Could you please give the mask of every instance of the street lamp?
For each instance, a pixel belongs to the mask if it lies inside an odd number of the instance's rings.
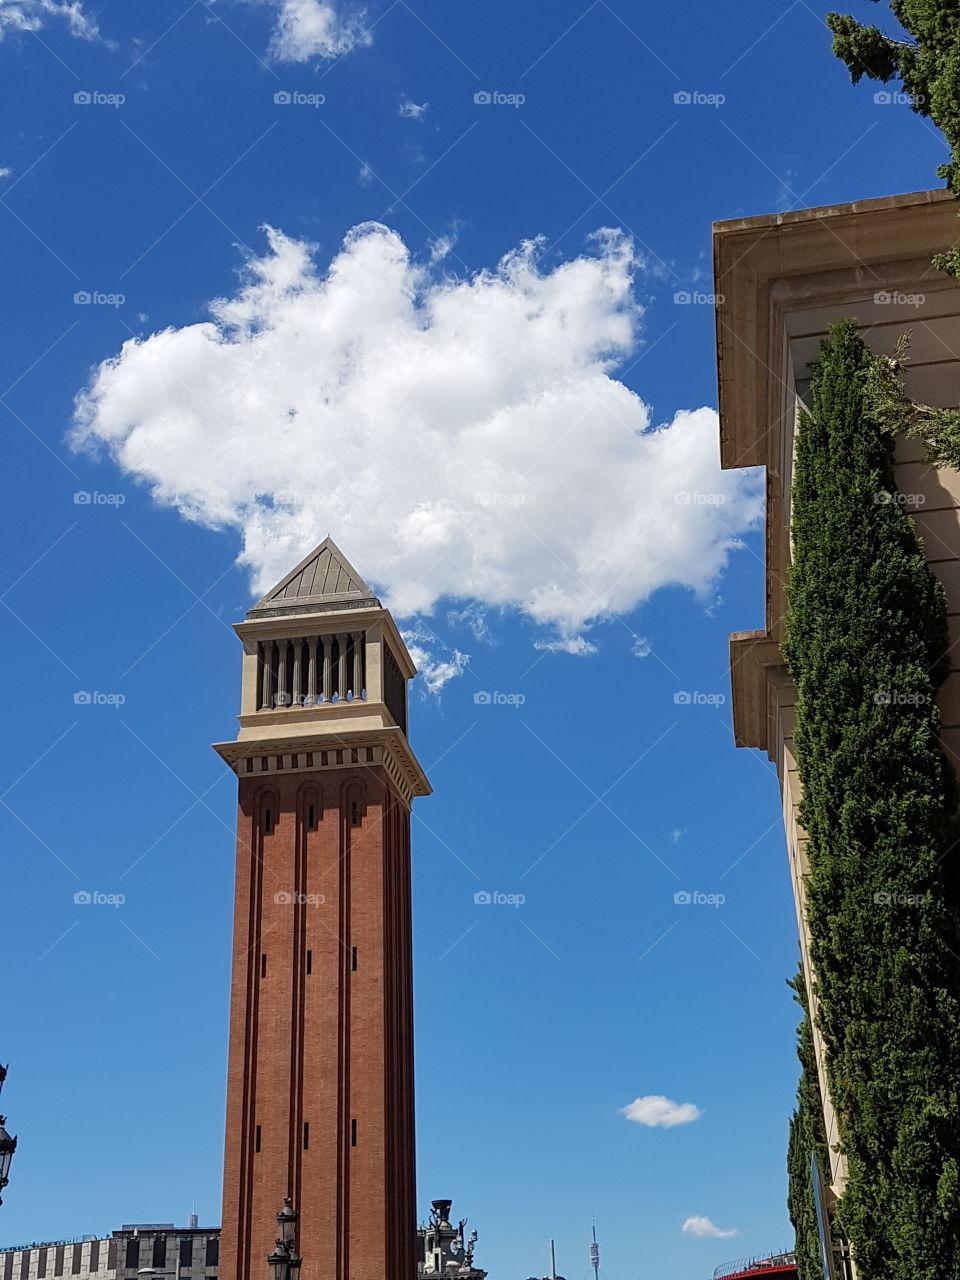
[[[17,1146],[17,1138],[9,1135],[5,1129],[6,1117],[0,1115],[0,1192],[7,1186],[9,1179],[9,1171],[13,1156]]]
[[[296,1252],[296,1226],[299,1215],[292,1207],[291,1198],[284,1199],[284,1208],[276,1215],[280,1232],[274,1251],[266,1258],[271,1271],[271,1280],[297,1280],[302,1261]]]
[[[0,1115],[0,1192],[7,1186],[9,1179],[9,1171],[12,1158],[17,1146],[17,1138],[9,1135],[5,1129],[6,1117]],[[0,1066],[0,1091],[5,1081],[9,1066]]]
[[[281,1230],[281,1238],[285,1246],[289,1249],[295,1249],[296,1239],[296,1226],[299,1216],[297,1212],[293,1210],[291,1198],[287,1197],[284,1201],[284,1207],[277,1215],[277,1221]]]

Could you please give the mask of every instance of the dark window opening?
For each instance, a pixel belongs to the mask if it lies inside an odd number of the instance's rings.
[[[303,1146],[304,1150],[309,1149],[309,1122],[304,1122],[303,1127]]]
[[[125,1267],[134,1269],[139,1268],[140,1260],[140,1242],[138,1238],[131,1238],[127,1240],[126,1249]]]
[[[351,1120],[351,1147],[357,1147],[357,1121],[355,1118]]]
[[[271,809],[266,809],[264,817],[264,830],[266,834],[272,833],[273,827],[273,817]]]
[[[111,1239],[108,1244],[108,1255],[107,1268],[111,1271],[116,1271],[117,1265],[117,1239]],[[56,1274],[62,1274],[59,1270]]]
[[[167,1237],[159,1235],[154,1238],[153,1247],[153,1257],[152,1266],[157,1269],[162,1270],[166,1267],[167,1247]]]
[[[308,814],[307,823],[308,829],[312,830],[316,829],[316,811],[315,807],[312,803],[308,808]]]
[[[352,970],[356,971],[358,967],[358,961],[357,948],[355,945],[352,949]]]
[[[38,1280],[44,1280],[47,1273],[47,1249],[38,1249],[37,1274]]]
[[[385,647],[383,657],[383,676],[384,700],[396,723],[405,734],[407,730],[407,698],[406,681],[390,649]]]
[[[205,1265],[208,1267],[213,1266],[217,1266],[219,1262],[219,1237],[209,1237],[206,1243],[206,1260]],[[215,1280],[215,1277],[211,1277],[210,1280]]]
[[[192,1265],[193,1255],[193,1238],[189,1236],[180,1237],[179,1248],[179,1261],[181,1268],[189,1269]]]
[[[91,1242],[90,1246],[89,1265],[89,1271],[94,1272],[99,1271],[99,1264],[100,1242],[97,1240]]]
[[[309,976],[312,972],[312,951],[308,950],[306,953],[306,972]]]
[[[55,1276],[62,1276],[64,1267],[64,1246],[57,1246],[55,1254],[55,1259],[54,1272]],[[115,1269],[115,1242],[111,1241],[111,1256],[113,1261],[108,1263],[111,1269]]]
[[[255,1153],[259,1153],[261,1149],[261,1126],[257,1124],[255,1131]]]
[[[360,820],[359,813],[359,803],[354,799],[351,803],[351,825],[355,826],[359,825]]]
[[[76,1243],[73,1247],[73,1252],[71,1266],[71,1274],[79,1274],[81,1270],[82,1256],[82,1246]],[[139,1264],[135,1261],[133,1264],[135,1266]]]
[[[261,955],[261,978],[265,978],[267,973],[267,957],[265,953]]]

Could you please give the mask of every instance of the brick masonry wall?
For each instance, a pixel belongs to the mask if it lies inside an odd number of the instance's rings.
[[[222,1275],[227,1280],[258,1280],[277,1236],[275,1215],[288,1193],[301,1214],[299,1242],[303,1280],[409,1280],[415,1272],[415,1238],[409,814],[393,793],[381,769],[357,767],[240,780],[234,946],[225,1161]]]

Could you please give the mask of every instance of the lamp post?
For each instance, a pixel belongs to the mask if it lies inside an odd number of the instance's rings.
[[[291,1199],[287,1197],[284,1201],[284,1208],[276,1215],[280,1233],[276,1241],[276,1247],[267,1259],[271,1272],[271,1280],[297,1280],[302,1261],[296,1252],[296,1227],[299,1215],[292,1207]]]
[[[9,1135],[4,1127],[6,1120],[6,1116],[0,1116],[0,1191],[7,1186],[9,1179],[9,1170],[13,1155],[17,1146],[17,1138]]]
[[[9,1135],[5,1129],[6,1117],[0,1114],[0,1192],[9,1184],[9,1171],[13,1156],[17,1146],[17,1138]],[[6,1078],[8,1067],[2,1066],[0,1070],[0,1091]]]

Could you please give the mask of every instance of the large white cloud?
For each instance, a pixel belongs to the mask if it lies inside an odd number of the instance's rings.
[[[87,39],[94,39],[98,34],[96,24],[78,0],[0,0],[0,40],[12,31],[38,31],[51,19],[65,20],[72,35]]]
[[[696,1105],[691,1103],[678,1103],[662,1095],[647,1095],[636,1099],[620,1111],[629,1120],[647,1127],[670,1128],[696,1121],[703,1114]]]
[[[239,529],[255,592],[265,591],[329,532],[401,617],[429,611],[444,596],[521,610],[577,652],[590,651],[577,637],[595,620],[631,609],[659,588],[677,584],[705,596],[761,508],[757,476],[719,470],[716,414],[708,408],[679,411],[668,425],[653,428],[648,405],[612,373],[638,347],[641,312],[631,287],[638,264],[628,237],[601,231],[583,256],[547,268],[535,242],[524,243],[492,269],[461,279],[442,274],[442,265],[416,264],[398,234],[377,223],[355,227],[325,270],[317,267],[313,247],[267,227],[266,252],[250,261],[235,296],[211,304],[211,320],[127,341],[118,355],[99,366],[77,403],[76,443],[105,442],[121,468],[149,484],[156,498],[206,526]]]
[[[340,5],[326,0],[269,0],[277,10],[276,27],[270,51],[280,61],[305,62],[315,58],[333,58],[349,52],[359,45],[369,44],[371,40],[369,30],[363,25],[362,14],[344,12]]]

